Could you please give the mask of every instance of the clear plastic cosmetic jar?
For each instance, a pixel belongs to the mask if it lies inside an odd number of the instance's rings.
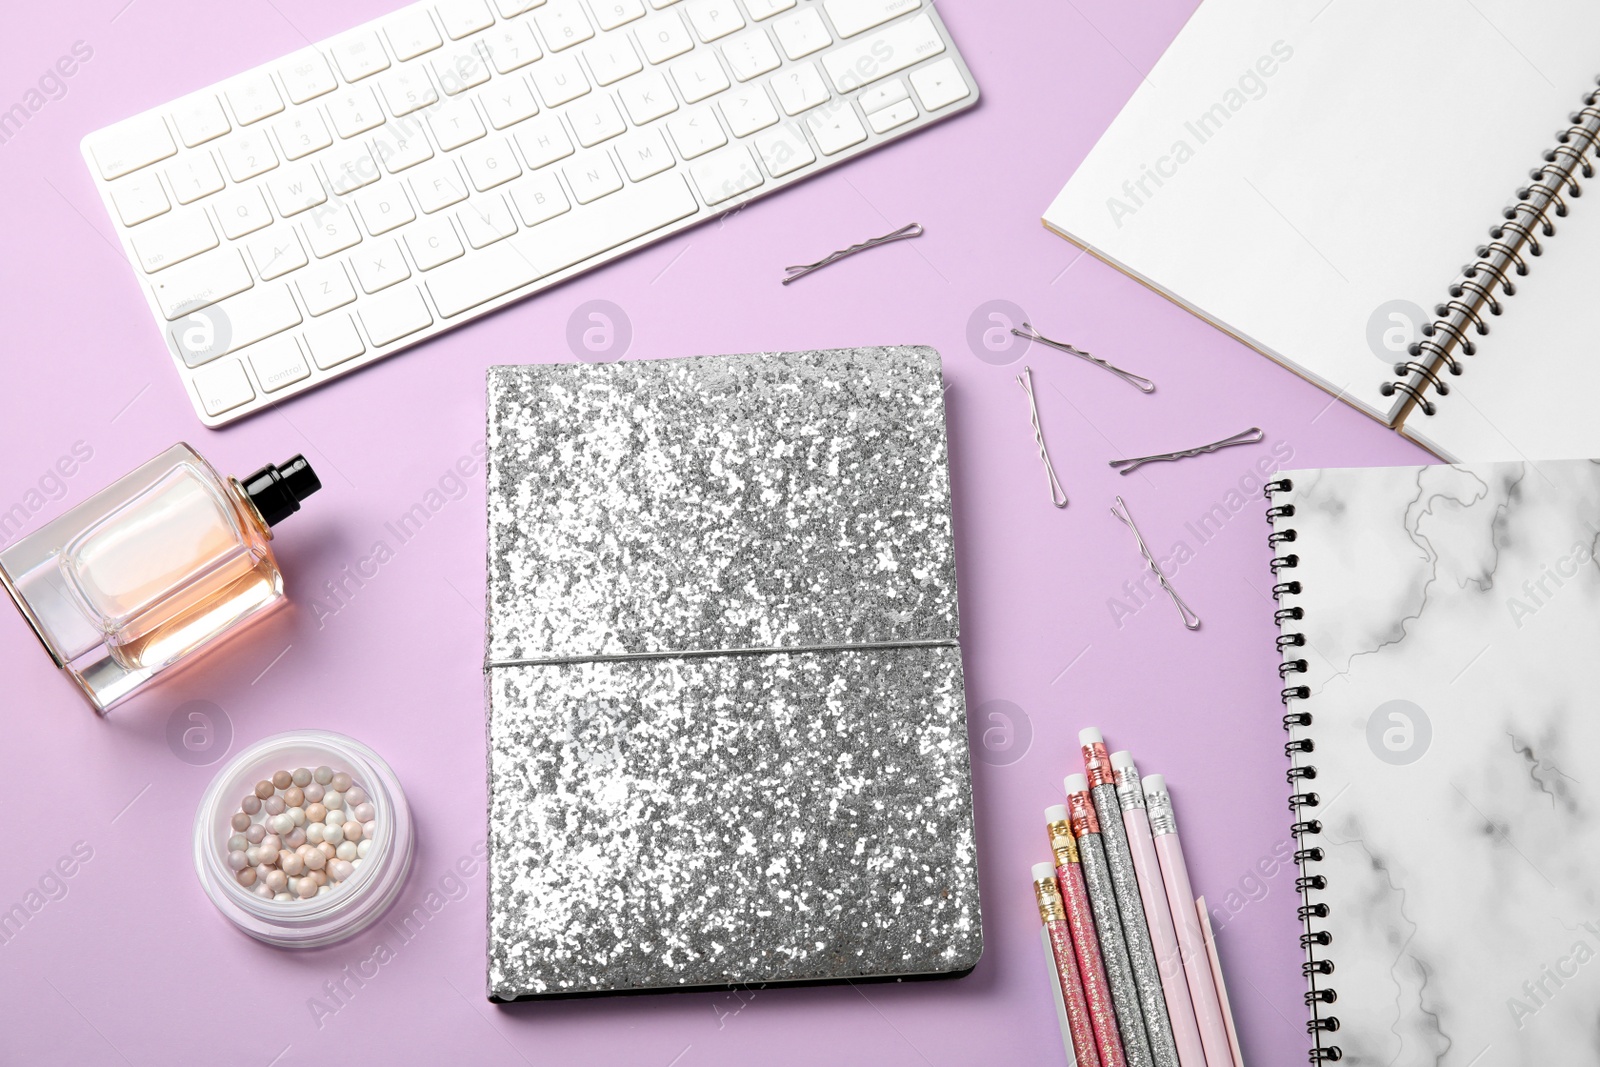
[[[381,917],[397,897],[407,877],[413,859],[413,823],[405,795],[391,768],[376,752],[354,739],[328,731],[300,730],[271,736],[243,750],[216,775],[200,802],[194,826],[194,859],[200,882],[209,899],[227,919],[251,937],[279,947],[310,948],[331,944],[357,934]],[[347,773],[374,809],[372,844],[357,869],[331,892],[288,901],[263,897],[241,883],[229,862],[230,822],[259,782],[270,782],[275,772],[319,767]]]

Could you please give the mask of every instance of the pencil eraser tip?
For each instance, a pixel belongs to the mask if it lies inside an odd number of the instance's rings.
[[[1081,730],[1079,735],[1080,745],[1088,745],[1096,743],[1103,743],[1103,736],[1100,730],[1094,727],[1090,727]]]
[[[1081,774],[1073,774],[1065,777],[1064,782],[1065,791],[1070,795],[1076,793],[1087,791],[1087,780],[1085,775]]]
[[[1130,751],[1124,750],[1110,754],[1110,761],[1113,768],[1119,770],[1134,768],[1134,761]]]
[[[1165,791],[1166,787],[1164,775],[1160,774],[1150,774],[1142,777],[1142,782],[1143,788],[1146,793],[1152,793]]]
[[[1033,864],[1032,872],[1033,878],[1037,881],[1054,878],[1054,868],[1053,864],[1046,862]]]
[[[1069,820],[1068,808],[1064,805],[1054,805],[1046,808],[1045,815],[1047,822],[1053,823]]]

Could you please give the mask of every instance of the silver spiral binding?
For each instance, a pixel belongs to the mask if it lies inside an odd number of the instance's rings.
[[[1569,211],[1562,189],[1575,198],[1581,194],[1580,178],[1593,178],[1595,171],[1588,154],[1600,144],[1600,93],[1591,92],[1583,97],[1583,107],[1569,116],[1569,125],[1557,133],[1555,146],[1543,154],[1543,163],[1530,172],[1530,184],[1518,190],[1512,204],[1503,210],[1503,221],[1489,229],[1490,242],[1475,248],[1474,257],[1448,289],[1449,300],[1434,306],[1434,320],[1421,327],[1422,339],[1408,346],[1409,359],[1394,364],[1395,379],[1381,383],[1380,391],[1385,397],[1405,396],[1401,417],[1414,407],[1431,417],[1438,407],[1427,394],[1430,387],[1437,398],[1448,395],[1449,389],[1441,374],[1447,369],[1452,377],[1464,373],[1457,353],[1471,357],[1477,350],[1470,336],[1490,333],[1483,313],[1498,317],[1503,309],[1494,289],[1509,297],[1517,292],[1511,277],[1529,274],[1528,258],[1542,254],[1539,234],[1547,238],[1556,234],[1552,217],[1565,217]]]
[[[1332,941],[1329,931],[1314,928],[1313,923],[1328,916],[1330,906],[1312,897],[1327,888],[1327,878],[1307,868],[1325,858],[1322,847],[1304,844],[1305,838],[1321,834],[1323,824],[1310,813],[1320,805],[1320,795],[1308,786],[1317,778],[1316,766],[1299,762],[1285,773],[1291,791],[1287,803],[1295,818],[1290,830],[1298,845],[1293,858],[1301,874],[1294,887],[1302,902],[1296,911],[1304,929],[1299,941],[1307,956],[1302,970],[1309,986],[1304,1002],[1310,1014],[1306,1029],[1315,1044],[1307,1052],[1312,1065],[1342,1060],[1343,1050],[1325,1037],[1339,1029],[1339,1018],[1330,1012],[1338,993],[1326,983],[1335,966],[1323,951]],[[1272,504],[1274,494],[1293,490],[1292,480],[1282,477],[1265,485],[1268,521],[1274,528],[1267,541],[1275,553],[1270,564],[1274,579],[1273,595],[1279,606],[1273,615],[1280,632],[1276,643],[1281,658],[1279,676],[1287,683],[1291,675],[1304,674],[1308,662],[1291,651],[1306,645],[1306,636],[1289,626],[1304,619],[1304,608],[1284,604],[1282,598],[1302,593],[1302,584],[1282,574],[1299,566],[1299,556],[1293,553],[1280,554],[1282,545],[1298,541],[1295,529],[1278,527],[1277,520],[1294,517],[1294,504]],[[1289,685],[1279,694],[1286,709],[1282,724],[1286,731],[1312,726],[1313,716],[1308,710],[1288,710],[1291,701],[1306,699],[1311,693],[1306,685]],[[1315,751],[1312,738],[1289,740],[1284,753],[1290,758]]]

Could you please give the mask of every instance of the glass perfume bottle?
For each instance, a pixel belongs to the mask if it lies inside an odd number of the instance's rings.
[[[301,501],[322,487],[310,465],[298,454],[282,466],[269,464],[242,481],[221,476],[189,446],[179,443],[0,554],[0,579],[57,664],[77,682],[98,712],[106,711],[197,650],[236,632],[284,601],[282,577],[269,545],[273,526],[299,510]]]

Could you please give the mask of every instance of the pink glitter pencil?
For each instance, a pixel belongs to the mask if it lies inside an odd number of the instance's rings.
[[[1127,1067],[1125,1054],[1118,1028],[1109,983],[1104,966],[1087,891],[1080,865],[1076,839],[1066,807],[1059,804],[1046,810],[1051,847],[1055,857],[1058,886],[1076,954],[1091,1026],[1103,1067]]]
[[[1062,1018],[1063,1035],[1073,1052],[1078,1067],[1102,1067],[1091,1021],[1091,1011],[1087,1001],[1069,925],[1052,863],[1040,863],[1033,866],[1034,889],[1043,927],[1044,942],[1054,967],[1058,997],[1057,1006]]]

